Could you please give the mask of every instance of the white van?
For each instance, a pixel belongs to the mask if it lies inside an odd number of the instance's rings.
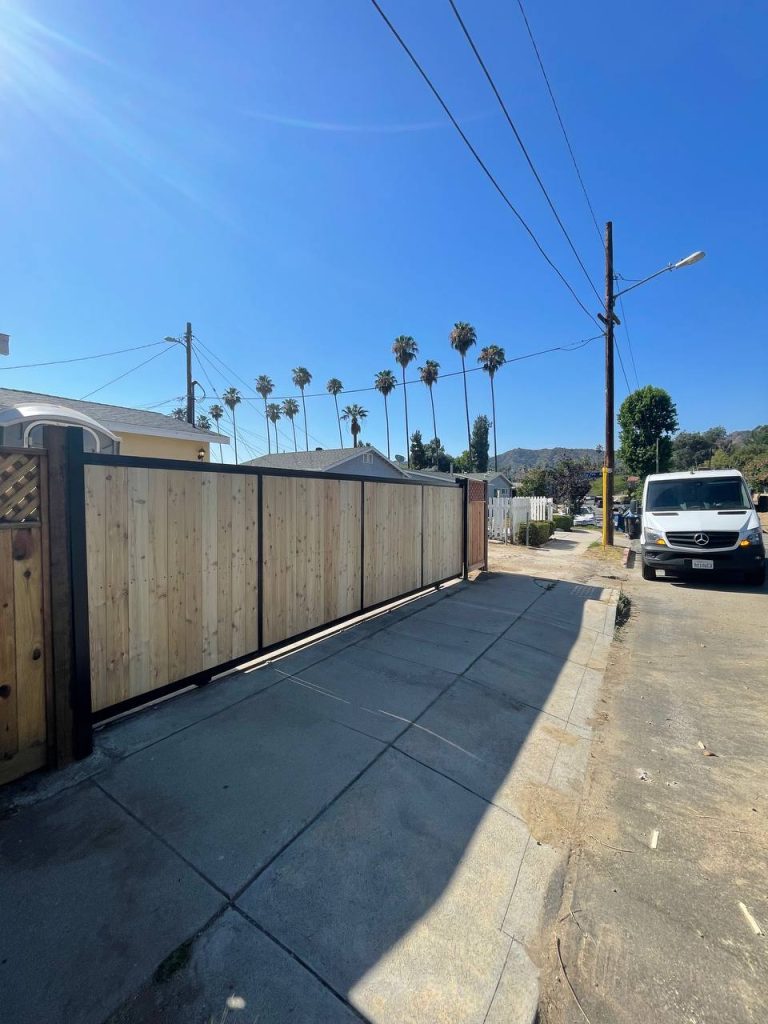
[[[655,579],[657,570],[677,574],[707,575],[716,570],[736,570],[743,573],[748,584],[761,587],[765,580],[765,549],[761,526],[743,475],[738,470],[703,470],[697,471],[649,475],[644,484],[641,527],[642,573],[645,580]]]

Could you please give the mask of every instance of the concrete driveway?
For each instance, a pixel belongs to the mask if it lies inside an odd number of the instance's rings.
[[[349,628],[322,642],[186,694],[101,730],[95,756],[67,773],[5,791],[7,815],[0,823],[0,977],[4,1020],[32,1024],[214,1020],[332,1022],[519,1022],[532,1020],[538,1003],[537,972],[526,951],[548,913],[558,906],[566,852],[586,767],[593,708],[613,633],[614,590],[501,572],[455,585]]]

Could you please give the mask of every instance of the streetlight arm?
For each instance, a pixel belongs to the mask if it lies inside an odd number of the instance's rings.
[[[615,299],[655,278],[667,272],[684,267],[692,265],[704,258],[705,254],[703,251],[696,251],[690,255],[676,262],[670,264],[646,278],[632,284],[628,287],[613,294]]]
[[[615,293],[613,298],[617,298],[636,288],[661,275],[674,269],[675,269],[675,264],[669,264],[669,265],[656,272],[648,277],[637,282],[622,290]]]

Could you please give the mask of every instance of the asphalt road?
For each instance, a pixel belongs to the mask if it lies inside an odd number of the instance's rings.
[[[650,1020],[666,1024],[754,1024],[768,1020],[768,891],[766,887],[768,787],[768,702],[765,695],[768,664],[768,587],[756,589],[721,580],[643,582],[637,568],[631,570],[623,587],[632,600],[632,615],[612,653],[598,709],[587,792],[582,805],[562,906],[554,932],[545,938],[549,972],[540,1016],[546,1024],[647,1024]]]

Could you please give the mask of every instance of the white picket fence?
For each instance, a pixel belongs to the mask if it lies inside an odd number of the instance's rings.
[[[488,537],[508,543],[515,543],[519,525],[534,520],[553,520],[553,502],[552,498],[536,497],[494,497],[488,501]]]

